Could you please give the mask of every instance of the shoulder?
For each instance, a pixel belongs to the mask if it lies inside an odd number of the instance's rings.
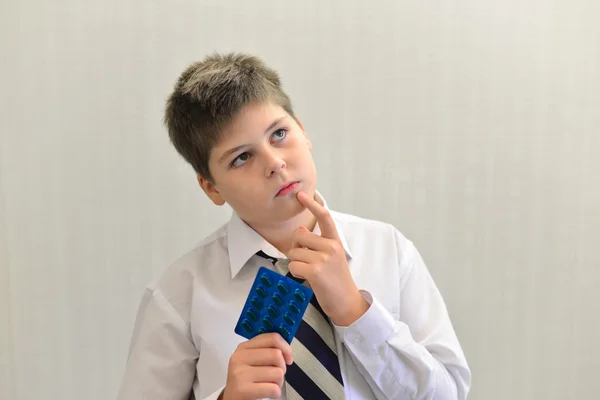
[[[193,286],[203,281],[202,276],[212,267],[221,267],[228,259],[227,234],[227,224],[225,224],[206,237],[195,246],[166,267],[164,271],[156,278],[148,284],[147,289],[153,292],[159,292],[168,297],[187,297],[191,296]]]
[[[386,237],[397,241],[404,244],[410,242],[395,226],[389,223],[377,220],[365,218],[350,214],[329,210],[338,228],[344,231],[345,234],[351,235],[355,234],[366,235],[375,235],[379,237]]]
[[[370,247],[377,247],[386,251],[392,251],[401,256],[408,255],[414,251],[414,244],[401,232],[393,225],[389,223],[377,220],[365,218],[350,214],[329,210],[332,216],[338,229],[353,248],[352,244],[362,243]]]

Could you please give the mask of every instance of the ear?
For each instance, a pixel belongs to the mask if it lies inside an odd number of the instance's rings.
[[[203,177],[199,174],[197,174],[197,179],[200,186],[203,190],[207,196],[215,205],[220,206],[224,205],[225,201],[222,197],[220,193],[214,184],[207,179]]]
[[[309,151],[312,151],[312,144],[310,140],[300,119],[298,115],[296,114],[295,113],[294,117],[297,123],[301,129],[306,140]]]

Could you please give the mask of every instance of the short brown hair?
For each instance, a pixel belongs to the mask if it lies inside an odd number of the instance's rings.
[[[244,106],[251,103],[272,101],[282,107],[290,116],[294,117],[291,101],[282,88],[278,73],[264,64],[260,59],[252,55],[239,53],[209,55],[203,61],[192,64],[180,76],[171,95],[167,101],[164,120],[167,127],[170,139],[179,154],[203,177],[214,183],[208,164],[211,151],[222,136],[222,132]]]

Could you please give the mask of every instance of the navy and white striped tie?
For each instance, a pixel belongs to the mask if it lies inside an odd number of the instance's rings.
[[[285,385],[288,400],[304,399],[309,400],[332,399],[345,400],[343,382],[334,340],[333,329],[327,316],[319,305],[315,296],[313,296],[292,342],[293,364],[287,367],[285,378]],[[307,284],[303,280],[293,277],[288,269],[289,259],[277,259],[269,256],[260,250],[257,255],[272,262],[277,271],[300,283]]]

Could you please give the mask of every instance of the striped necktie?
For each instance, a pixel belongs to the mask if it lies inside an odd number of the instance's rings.
[[[299,399],[312,400],[330,399],[341,400],[345,399],[343,383],[333,335],[333,330],[328,318],[318,303],[316,297],[313,296],[292,342],[293,364],[287,367],[287,371],[285,375],[285,386],[288,400],[295,400]],[[303,280],[293,277],[288,269],[289,259],[277,259],[269,256],[260,250],[257,255],[272,262],[278,272],[300,283],[307,285]]]

